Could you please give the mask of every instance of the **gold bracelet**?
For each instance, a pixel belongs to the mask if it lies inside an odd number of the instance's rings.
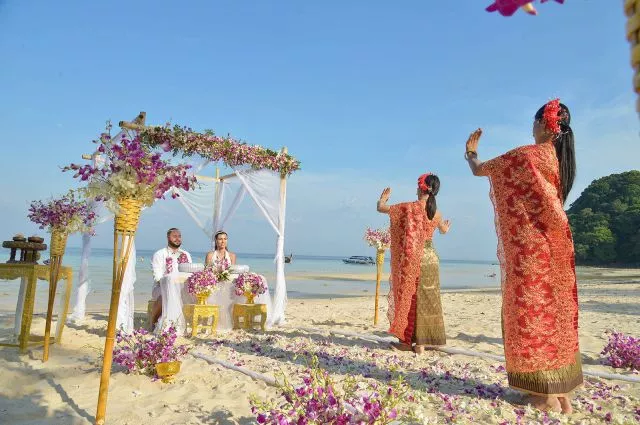
[[[466,151],[464,155],[464,158],[467,160],[471,159],[470,158],[470,154],[473,154],[477,159],[477,152],[475,151]]]

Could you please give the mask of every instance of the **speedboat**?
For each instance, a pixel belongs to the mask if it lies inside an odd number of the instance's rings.
[[[347,264],[363,264],[367,265],[376,264],[374,259],[372,257],[366,256],[351,256],[351,257],[343,259],[342,261]]]

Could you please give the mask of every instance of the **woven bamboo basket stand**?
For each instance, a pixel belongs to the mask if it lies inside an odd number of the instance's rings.
[[[61,229],[53,229],[51,230],[50,251],[49,276],[49,291],[47,312],[45,328],[43,352],[43,362],[47,361],[49,357],[49,353],[51,326],[57,284],[67,241],[68,233]]]
[[[96,425],[103,425],[105,421],[109,382],[113,357],[113,353],[116,322],[120,296],[120,292],[125,270],[128,262],[132,244],[138,226],[142,203],[136,199],[127,198],[118,200],[119,210],[114,220],[114,249],[112,290],[103,361],[96,417]]]

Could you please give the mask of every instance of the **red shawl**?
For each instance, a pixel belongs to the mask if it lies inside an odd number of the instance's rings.
[[[541,144],[521,147],[482,164],[479,173],[489,177],[491,182],[491,195],[495,210],[495,221],[498,240],[498,254],[502,271],[503,316],[505,355],[508,372],[528,372],[558,369],[575,363],[578,350],[578,308],[573,241],[567,217],[560,198],[561,193],[558,163],[553,145]]]

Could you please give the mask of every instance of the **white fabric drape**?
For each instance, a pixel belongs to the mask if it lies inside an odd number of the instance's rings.
[[[204,177],[199,179],[199,188],[186,192],[177,188],[180,201],[202,231],[209,236],[214,244],[213,237],[216,231],[224,230],[226,225],[233,216],[248,193],[276,234],[277,239],[275,260],[276,276],[273,298],[269,312],[268,325],[283,324],[287,298],[284,262],[286,187],[286,181],[281,178],[280,174],[269,170],[256,170],[249,168],[236,168],[233,175],[227,177],[216,185],[215,179]],[[234,196],[228,208],[224,209],[224,201],[229,194]]]
[[[93,235],[90,233],[83,233],[83,241],[81,257],[81,263],[79,273],[78,285],[76,289],[76,301],[73,309],[73,313],[69,316],[69,320],[76,321],[81,321],[85,319],[86,309],[86,299],[89,293],[91,280],[89,270],[89,264],[91,253],[91,243]],[[104,207],[103,202],[94,202],[90,203],[96,214],[96,226],[113,219],[114,215]]]
[[[135,265],[137,260],[135,244],[135,239],[132,242],[131,250],[125,270],[122,283],[116,324],[116,328],[128,333],[132,332],[134,328],[134,312],[135,308],[134,291],[134,286],[136,279]],[[129,237],[124,237],[124,246],[126,246]]]
[[[177,199],[185,208],[198,227],[211,239],[213,232],[214,209],[215,187],[215,182],[211,179],[199,178],[197,188],[193,190],[187,191],[175,188],[172,189],[179,195]]]
[[[225,229],[225,227],[230,218],[234,215],[245,196],[247,192],[244,186],[241,186],[236,195],[230,207],[222,221],[214,222],[214,226],[215,232]],[[221,195],[220,200],[218,205],[222,205],[223,198]],[[215,242],[216,241],[212,240],[213,246],[215,246]],[[216,210],[219,211],[219,209]]]
[[[79,273],[78,285],[76,289],[76,301],[72,313],[69,317],[69,320],[76,321],[84,320],[86,312],[86,298],[88,295],[90,287],[89,261],[91,250],[91,241],[92,235],[89,233],[84,233],[81,257],[81,263]],[[113,218],[113,214],[108,211],[104,207],[102,202],[91,201],[90,205],[94,210],[97,216],[96,225],[103,223]],[[96,153],[93,156],[93,166],[102,166],[105,162],[105,157]],[[123,130],[111,139],[115,143],[119,142],[128,134]]]
[[[285,319],[285,312],[287,300],[285,275],[284,270],[284,235],[286,196],[286,181],[281,180],[280,174],[267,170],[238,170],[234,172],[276,233],[277,237],[275,261],[276,267],[276,278],[274,294],[272,303],[273,307],[268,316],[268,325],[274,325],[284,324]]]
[[[72,313],[69,320],[80,321],[85,318],[86,308],[86,298],[88,294],[90,285],[88,268],[91,251],[91,245],[92,235],[89,233],[84,233],[82,237],[82,244],[81,263],[79,272],[78,285],[76,292],[76,302]]]

